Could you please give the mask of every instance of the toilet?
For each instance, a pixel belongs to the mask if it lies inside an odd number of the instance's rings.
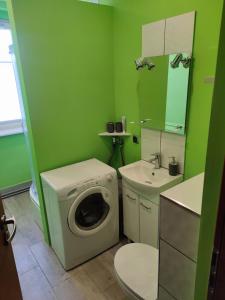
[[[123,290],[129,300],[137,299],[152,300],[157,300],[158,282],[158,249],[145,244],[139,243],[132,243],[124,246],[119,249],[116,254],[114,260],[114,266],[116,277],[120,286]]]

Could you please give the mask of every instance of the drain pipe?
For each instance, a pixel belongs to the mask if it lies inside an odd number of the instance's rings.
[[[110,157],[108,161],[108,163],[111,167],[112,163],[112,160],[114,156],[116,148],[116,139],[114,136],[112,139],[112,152]]]
[[[110,157],[108,161],[108,163],[111,167],[112,164],[112,161],[116,151],[116,145],[120,146],[119,147],[119,151],[121,158],[122,166],[126,165],[125,164],[125,162],[123,150],[124,142],[122,138],[120,137],[113,137],[112,140],[112,152]]]
[[[118,139],[119,148],[121,157],[122,166],[125,166],[124,152],[123,151],[124,143],[123,139],[119,138]]]

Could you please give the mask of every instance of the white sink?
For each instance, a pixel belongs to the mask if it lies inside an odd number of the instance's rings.
[[[153,164],[142,160],[136,162],[123,167],[119,168],[119,172],[120,172],[124,181],[135,188],[141,191],[146,192],[149,194],[155,193],[159,193],[166,190],[171,187],[183,181],[183,175],[170,176],[168,170],[164,168],[155,169]]]

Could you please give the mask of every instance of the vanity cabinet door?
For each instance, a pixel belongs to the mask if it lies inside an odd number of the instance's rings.
[[[123,208],[124,228],[124,234],[131,240],[135,242],[139,242],[139,198],[137,194],[130,190],[124,187],[123,190]]]
[[[188,257],[197,262],[198,246],[199,235],[200,227],[200,218],[196,215],[183,207],[174,203],[166,198],[161,197],[160,204],[160,238],[167,242],[176,249],[181,252]]]
[[[169,294],[174,296],[175,299],[184,300],[189,300],[194,299],[194,293],[196,273],[196,264],[191,260],[168,244],[161,240],[160,241],[160,249],[159,272],[159,282],[160,286],[164,288]]]
[[[158,218],[159,210],[158,206],[150,201],[140,197],[140,242],[151,245],[152,246],[156,248],[158,248]]]

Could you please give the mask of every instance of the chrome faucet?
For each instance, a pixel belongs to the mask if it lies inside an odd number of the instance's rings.
[[[161,157],[160,153],[154,153],[150,155],[155,157],[149,160],[150,163],[154,163],[155,167],[155,169],[160,169],[161,165]]]

